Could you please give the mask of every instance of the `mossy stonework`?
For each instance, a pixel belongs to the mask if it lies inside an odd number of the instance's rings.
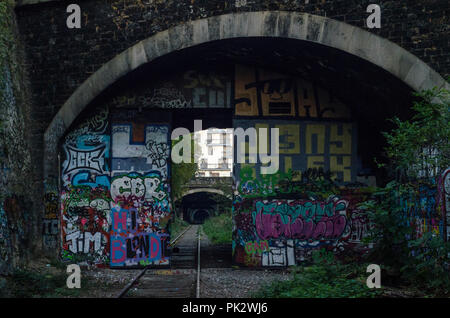
[[[18,32],[12,1],[0,2],[0,157],[0,273],[8,273],[13,267],[22,266],[27,262],[36,250],[40,240],[38,231],[40,220],[36,208],[39,204],[39,196],[36,190],[35,179],[32,167],[30,145],[30,136],[26,128],[30,126],[29,92],[26,82],[25,70],[23,61],[24,57],[21,44],[17,42]]]
[[[69,29],[66,24],[68,0],[17,0],[14,8],[0,3],[1,13],[9,18],[1,20],[1,130],[3,143],[0,156],[4,188],[3,207],[0,211],[0,235],[9,238],[0,250],[8,258],[17,258],[20,245],[33,252],[43,243],[45,250],[73,260],[81,255],[90,261],[115,266],[143,264],[131,247],[123,251],[117,225],[122,216],[119,207],[134,207],[153,221],[141,226],[154,232],[145,238],[159,248],[150,261],[168,264],[164,256],[172,210],[170,196],[170,131],[180,125],[192,125],[193,119],[202,118],[208,127],[223,124],[225,128],[279,128],[281,141],[280,172],[272,176],[261,175],[259,166],[234,166],[233,250],[235,263],[246,266],[283,266],[301,263],[316,247],[325,245],[335,252],[358,251],[368,225],[356,204],[371,196],[373,186],[384,183],[386,173],[377,169],[372,159],[382,153],[383,141],[380,132],[389,128],[385,119],[396,115],[408,117],[412,92],[433,87],[449,87],[444,78],[450,74],[448,1],[382,1],[381,29],[367,29],[366,24],[368,1],[220,0],[76,0],[81,9],[81,29]],[[127,182],[143,184],[146,192],[140,197],[136,186],[125,196]],[[443,220],[432,213],[428,221],[434,231],[444,225]],[[134,157],[125,151],[130,145],[143,151]],[[321,214],[308,217],[309,209]]]

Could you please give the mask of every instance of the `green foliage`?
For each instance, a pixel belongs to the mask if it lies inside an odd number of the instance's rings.
[[[413,228],[408,225],[405,208],[413,210],[415,205],[421,202],[407,199],[416,192],[411,184],[404,181],[413,180],[415,184],[421,180],[431,182],[432,178],[450,166],[450,99],[448,90],[435,88],[414,94],[419,98],[412,107],[414,114],[410,120],[402,121],[398,118],[391,119],[395,126],[392,131],[383,133],[387,141],[386,153],[397,180],[389,183],[385,187],[375,191],[373,199],[362,204],[361,208],[365,209],[372,225],[369,236],[365,242],[374,242],[374,247],[369,254],[369,259],[376,263],[393,270],[403,281],[421,289],[433,295],[448,295],[450,288],[450,276],[448,272],[449,261],[448,256],[450,252],[449,244],[431,232],[425,232],[421,238],[414,237]]]
[[[313,197],[319,200],[323,200],[338,192],[338,185],[333,179],[333,173],[324,171],[322,167],[318,168],[310,168],[302,172],[290,170],[286,173],[278,173],[279,175],[278,180],[275,180],[275,191],[271,196],[278,197],[284,194],[290,194],[294,193],[308,197]],[[267,176],[261,176],[262,179],[266,178],[270,178],[271,174]]]
[[[366,264],[343,264],[335,259],[334,253],[323,250],[313,251],[313,265],[308,267],[298,267],[294,270],[292,279],[284,281],[277,281],[265,285],[252,296],[259,298],[363,298],[376,297],[381,295],[382,291],[378,289],[369,289],[366,285]]]
[[[180,198],[183,193],[183,186],[187,183],[194,177],[197,170],[197,165],[194,161],[194,151],[195,147],[194,138],[191,138],[191,149],[192,159],[191,163],[179,163],[177,164],[172,162],[171,168],[172,170],[171,189],[172,199]],[[177,140],[172,140],[172,147],[181,141],[181,137]],[[192,133],[190,136],[192,137]]]
[[[218,209],[219,213],[226,213],[230,214],[232,210],[232,200],[229,198],[225,196],[220,194],[212,193],[210,196],[211,200],[215,201],[218,206]],[[227,187],[229,191],[231,197],[231,185],[228,185]]]
[[[450,250],[450,243],[443,241],[441,237],[437,236],[430,232],[426,232],[422,237],[410,242],[410,247],[412,252],[406,264],[401,269],[403,276],[413,284],[431,293],[441,296],[450,296],[450,276],[448,271]]]
[[[379,188],[373,195],[373,199],[360,204],[360,208],[365,210],[369,221],[372,226],[367,237],[363,240],[367,243],[373,243],[374,245],[369,254],[369,259],[374,262],[382,263],[389,266],[400,267],[404,264],[404,260],[409,256],[408,239],[411,235],[411,229],[405,221],[403,208],[400,204],[400,200],[401,196],[406,195],[411,189],[394,181],[387,184],[385,188]]]
[[[211,217],[207,219],[203,225],[203,230],[213,244],[223,244],[232,242],[232,218],[230,213],[223,213],[218,216]]]
[[[174,238],[179,234],[186,228],[190,225],[185,221],[179,218],[180,217],[175,217],[173,222],[171,222],[171,234],[172,238]]]
[[[434,171],[441,171],[450,166],[450,95],[448,90],[435,88],[415,94],[419,100],[415,102],[412,108],[414,114],[410,120],[402,121],[396,117],[390,120],[394,123],[395,127],[392,131],[383,133],[387,141],[386,153],[391,165],[390,168],[399,176],[411,178],[417,178],[420,170],[425,172],[424,178],[432,176]]]
[[[431,295],[448,295],[450,291],[450,278],[448,274],[450,243],[446,242],[439,236],[431,232],[424,233],[422,237],[415,238],[413,228],[409,226],[401,202],[401,198],[407,197],[414,191],[409,186],[392,181],[384,188],[378,190],[374,195],[374,199],[363,203],[360,207],[367,210],[368,219],[372,224],[369,234],[364,241],[375,243],[368,256],[368,260],[391,270],[398,276],[395,280],[411,285],[424,291]],[[421,204],[417,202],[408,202],[409,208],[413,208],[413,204]]]
[[[54,297],[75,295],[79,292],[76,290],[68,289],[66,285],[67,276],[64,272],[56,273],[58,274],[43,273],[22,269],[17,269],[11,276],[6,279],[5,288],[0,290],[0,297],[15,297],[19,298],[42,297]]]

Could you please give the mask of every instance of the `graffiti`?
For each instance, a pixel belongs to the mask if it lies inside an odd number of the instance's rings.
[[[102,234],[98,232],[98,233],[93,234],[89,232],[83,232],[77,231],[72,233],[71,233],[66,236],[66,241],[68,241],[69,246],[69,250],[73,253],[86,253],[84,254],[90,253],[92,249],[90,243],[93,242],[93,252],[95,253],[99,252],[102,248],[102,243],[101,245],[102,238]]]
[[[136,200],[156,200],[161,201],[167,197],[164,186],[159,176],[141,176],[138,174],[128,174],[130,175],[114,178],[111,184],[111,198],[116,202],[129,199],[131,197]]]
[[[165,243],[169,240],[168,225],[171,218],[170,191],[168,180],[168,159],[170,154],[169,139],[169,129],[168,125],[148,124],[142,124],[134,122],[127,123],[112,123],[112,178],[110,190],[110,195],[112,200],[110,212],[112,225],[110,247],[111,251],[110,260],[110,266],[167,265],[170,259],[165,255]]]
[[[443,192],[442,201],[443,199],[443,217],[446,221],[446,232],[447,236],[446,238],[447,242],[450,241],[450,168],[448,168],[443,174],[441,183],[440,183],[442,188],[441,192]]]
[[[256,209],[253,213],[254,222],[258,236],[262,239],[275,239],[283,237],[288,238],[295,238],[303,240],[313,239],[314,240],[328,240],[340,238],[345,228],[347,222],[346,217],[346,210],[348,203],[344,200],[339,200],[335,197],[325,202],[303,201],[265,203],[260,201],[256,201]]]
[[[352,210],[352,211],[350,219],[351,223],[351,233],[349,236],[349,242],[354,243],[360,243],[366,237],[367,237],[371,227],[370,223],[369,223],[364,211],[356,209]]]
[[[58,230],[59,222],[59,212],[58,191],[56,181],[54,178],[47,178],[44,183],[44,216],[42,222],[43,246],[48,249],[53,249],[57,248],[58,244],[59,228]]]
[[[438,203],[437,198],[438,192],[436,184],[420,183],[412,185],[412,189],[409,194],[400,198],[400,203],[403,208],[405,220],[409,226],[413,229],[413,237],[416,238],[422,237],[427,232],[432,232],[438,236],[443,234],[444,220],[438,209]]]
[[[262,258],[262,266],[288,266],[295,265],[295,253],[292,240],[288,240],[285,245],[283,242],[276,243],[276,246],[270,247],[269,251],[263,253]]]
[[[77,143],[77,139],[81,136],[86,136],[86,138],[90,138],[92,143],[93,142],[99,143],[99,140],[93,141],[97,138],[106,132],[108,125],[108,120],[109,111],[108,107],[96,109],[95,114],[87,119],[74,130],[67,134],[65,138],[65,144],[68,145],[75,146]]]
[[[167,160],[169,156],[168,126],[164,125],[118,124],[112,124],[112,141],[113,145],[112,154],[112,170],[116,173],[123,172],[138,171],[142,173],[154,170],[159,171],[164,178],[167,178]]]
[[[61,196],[62,204],[62,219],[61,223],[63,251],[66,259],[69,259],[70,253],[84,255],[87,259],[91,259],[95,263],[100,264],[107,261],[109,254],[109,213],[110,203],[109,192],[106,188],[73,187],[66,191],[63,191]]]
[[[159,261],[162,263],[164,259],[165,245],[168,239],[168,234],[148,232],[142,232],[138,229],[142,228],[142,217],[139,217],[138,209],[125,209],[116,207],[111,210],[112,231],[111,232],[111,266],[131,266],[145,263],[146,264]]]
[[[271,179],[285,179],[286,174],[291,170],[297,174],[298,181],[319,178],[325,179],[329,178],[339,183],[345,183],[356,182],[358,166],[351,163],[358,161],[356,149],[357,137],[355,126],[351,123],[314,123],[296,122],[281,120],[240,120],[234,120],[233,126],[245,128],[253,127],[257,129],[264,128],[279,128],[279,170],[281,175],[272,175]],[[246,171],[246,180],[261,178],[260,174],[261,164],[257,162],[253,172]],[[246,167],[241,165],[237,167],[236,175],[240,175],[239,167]],[[258,189],[254,188],[255,193],[247,193],[258,195]]]
[[[105,150],[105,146],[101,146],[92,150],[84,150],[72,148],[71,146],[66,146],[67,158],[67,165],[64,169],[64,173],[68,173],[75,170],[79,170],[83,169],[95,171],[99,173],[103,173],[102,165],[101,160],[104,154]]]
[[[127,107],[152,108],[175,109],[198,108],[230,108],[231,106],[232,77],[229,71],[220,71],[214,72],[206,71],[190,70],[175,77],[170,81],[165,81],[154,84],[152,87],[144,87],[140,89],[138,93],[133,93],[117,97],[112,100],[111,104],[118,108]]]
[[[233,204],[233,243],[234,263],[245,266],[288,266],[307,261],[311,258],[311,252],[318,248],[325,248],[339,255],[351,251],[363,254],[371,247],[362,243],[364,238],[369,234],[370,226],[365,211],[359,208],[357,204],[368,199],[370,192],[362,192],[358,190],[342,189],[339,194],[331,195],[326,199],[284,199],[276,198],[268,199],[235,197]],[[298,197],[297,193],[292,195]],[[259,260],[254,257],[259,256]]]
[[[150,106],[164,108],[192,108],[192,103],[186,100],[185,96],[177,89],[173,87],[169,87],[165,87],[159,88],[154,89],[153,96],[148,99],[143,96],[139,98],[140,101],[145,108]]]
[[[287,76],[262,69],[258,69],[237,64],[235,68],[235,101],[236,107],[235,112],[237,116],[287,116],[301,118],[350,118],[350,112],[348,108],[336,99],[332,93],[304,80]]]
[[[110,137],[104,134],[109,126],[107,119],[109,113],[108,109],[99,108],[95,114],[89,117],[74,130],[67,135],[62,146],[65,155],[61,169],[62,188],[60,194],[60,225],[62,253],[63,259],[85,261],[98,265],[106,263],[109,258],[109,215],[111,198],[110,193],[110,168],[108,163],[110,156]],[[50,209],[54,208],[54,195],[46,193],[46,204]],[[45,231],[56,230],[54,222],[44,222]]]
[[[160,168],[167,165],[167,160],[169,157],[169,145],[166,143],[158,143],[152,140],[151,140],[146,143],[146,148],[149,152],[148,156],[151,160],[152,165],[154,165],[158,168]]]
[[[58,233],[58,221],[54,219],[43,219],[43,235],[57,235]]]
[[[48,218],[57,218],[58,214],[58,198],[56,194],[52,192],[47,192],[44,197],[45,213],[45,217]]]
[[[261,242],[255,241],[251,241],[247,242],[245,246],[245,250],[247,254],[261,254],[266,251],[270,251],[269,247],[268,242],[267,240],[263,241],[259,241]]]

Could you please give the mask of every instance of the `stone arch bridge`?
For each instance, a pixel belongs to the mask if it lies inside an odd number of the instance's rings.
[[[384,143],[379,132],[389,128],[385,118],[410,116],[411,92],[434,87],[450,87],[444,78],[450,75],[448,1],[439,0],[406,2],[394,0],[381,2],[382,25],[380,29],[368,29],[365,25],[367,1],[266,1],[262,0],[246,1],[165,1],[79,0],[83,19],[80,29],[67,29],[67,0],[17,0],[12,13],[17,43],[15,54],[24,74],[13,74],[12,85],[23,85],[15,91],[28,95],[10,104],[5,113],[18,113],[9,124],[11,139],[23,146],[24,151],[8,151],[5,188],[8,199],[3,216],[12,228],[24,227],[12,241],[15,248],[0,247],[1,253],[20,260],[20,249],[35,253],[86,254],[98,262],[120,267],[143,260],[121,258],[126,254],[118,230],[144,213],[153,223],[141,226],[152,231],[138,234],[156,239],[161,252],[157,258],[148,260],[155,265],[167,264],[171,259],[164,254],[170,217],[171,131],[180,126],[193,131],[193,119],[202,119],[207,127],[230,128],[280,128],[280,171],[274,176],[259,174],[261,164],[237,166],[234,172],[236,191],[234,196],[235,242],[234,261],[242,266],[284,266],[299,263],[317,246],[343,251],[354,248],[364,236],[366,224],[356,204],[365,198],[364,189],[354,190],[353,184],[383,184],[386,173],[374,166],[373,158],[380,155]],[[343,190],[320,202],[307,195],[293,178],[292,171],[303,172],[311,168],[321,168],[332,173]],[[447,225],[445,215],[431,208],[426,226],[445,236]],[[304,218],[307,207],[327,214],[327,218]],[[255,243],[268,249],[246,255],[246,245]],[[190,195],[209,189],[192,185]],[[280,197],[282,179],[291,182]],[[30,163],[25,173],[23,162]],[[20,215],[29,215],[26,223]]]
[[[183,195],[174,202],[175,205],[180,200],[180,213],[182,211],[183,219],[191,223],[202,223],[207,218],[211,216],[217,215],[225,211],[226,205],[231,209],[232,195],[232,177],[197,177],[190,180],[183,188]]]

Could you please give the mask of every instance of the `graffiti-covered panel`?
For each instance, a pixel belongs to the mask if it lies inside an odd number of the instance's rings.
[[[109,239],[110,183],[110,169],[109,165],[110,151],[110,137],[108,133],[108,113],[106,109],[98,110],[95,115],[89,118],[76,129],[67,135],[62,146],[64,158],[61,168],[62,180],[61,203],[61,225],[62,253],[63,259],[80,261],[84,260],[98,264],[108,263],[109,255]],[[46,192],[46,213],[51,215],[54,205],[52,192]],[[46,225],[48,231],[56,230],[54,225],[50,218]]]
[[[112,168],[111,195],[112,201],[110,213],[111,223],[111,251],[110,266],[117,267],[148,265],[169,265],[169,260],[166,251],[169,240],[168,225],[171,217],[170,196],[170,188],[168,183],[170,150],[169,133],[169,125],[163,124],[144,124],[136,122],[112,123]]]
[[[265,266],[287,266],[299,264],[310,259],[312,251],[319,248],[325,248],[337,254],[348,252],[364,253],[367,249],[361,243],[363,238],[367,236],[369,231],[369,224],[364,212],[358,209],[357,205],[365,200],[368,194],[356,191],[330,195],[328,198],[283,199],[266,197],[255,199],[244,196],[237,196],[233,205],[234,228],[233,233],[233,252],[234,262],[239,265],[252,267]],[[302,193],[297,193],[296,197],[301,197]]]
[[[258,133],[263,127],[268,132],[277,127],[279,132],[279,142],[278,171],[270,174],[263,174],[260,159],[261,144],[252,150],[258,153],[257,163],[250,164],[248,155],[245,163],[237,163],[234,168],[235,192],[233,207],[234,228],[233,233],[233,257],[236,264],[243,266],[286,266],[295,265],[309,259],[312,251],[320,247],[324,247],[338,254],[349,250],[365,250],[360,241],[367,235],[369,225],[365,214],[357,208],[357,204],[363,201],[368,196],[355,190],[346,192],[338,187],[324,191],[316,186],[314,182],[339,185],[350,184],[356,182],[357,172],[356,125],[350,122],[313,121],[296,121],[261,119],[244,120],[236,118],[233,122],[235,128],[247,129],[254,127]],[[236,137],[235,153],[242,149],[250,150],[249,140],[242,141]],[[274,141],[268,136],[269,144]]]
[[[299,177],[309,169],[318,169],[331,172],[332,178],[342,183],[352,182],[356,181],[357,166],[356,139],[356,129],[355,124],[351,123],[335,122],[311,122],[276,120],[244,120],[236,119],[234,122],[234,128],[240,127],[244,129],[255,127],[257,130],[261,128],[267,128],[269,132],[271,128],[279,128],[279,173],[288,173],[290,170],[299,172]],[[255,167],[255,177],[260,178],[260,168],[258,164]],[[235,166],[235,175],[240,176],[240,165]],[[278,174],[270,176],[270,178],[283,177]],[[241,145],[236,144],[236,149],[240,149]],[[244,174],[243,178],[248,178]]]
[[[136,88],[132,91],[113,98],[111,102],[116,108],[129,107],[151,108],[174,109],[172,110],[187,108],[230,108],[232,97],[232,75],[229,70],[187,70],[178,76],[167,80],[161,80],[142,87]]]
[[[268,117],[283,116],[310,119],[311,118],[328,119],[341,118],[350,119],[350,110],[334,96],[331,92],[324,89],[302,79],[262,69],[236,64],[235,69],[235,116],[263,116]]]
[[[442,214],[445,221],[446,227],[446,239],[448,243],[450,240],[450,168],[448,168],[442,175],[442,177],[440,181],[440,195],[442,202]]]

